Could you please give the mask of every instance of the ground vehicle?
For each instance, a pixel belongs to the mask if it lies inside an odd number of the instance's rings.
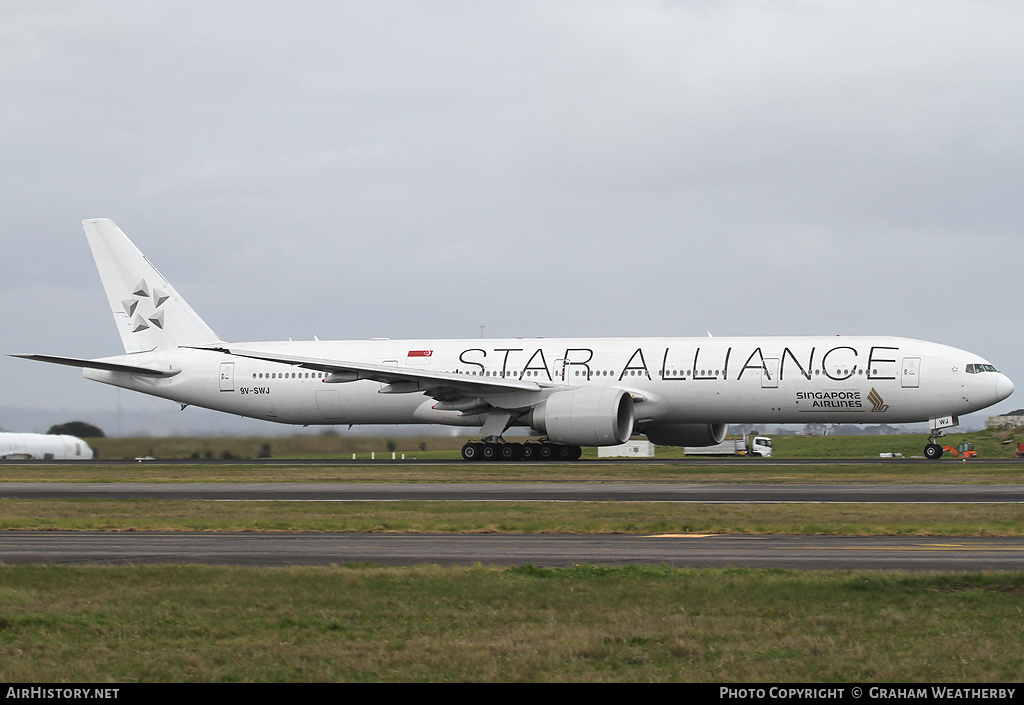
[[[748,435],[744,435],[742,439],[728,439],[718,444],[700,447],[685,447],[685,455],[713,455],[717,456],[748,455],[758,457],[772,457],[772,442],[770,438],[756,435],[751,441]]]
[[[1019,458],[1024,458],[1024,443],[1018,443],[1017,448],[1016,457]]]
[[[944,446],[942,451],[949,453],[955,457],[968,458],[972,458],[977,457],[977,453],[973,448],[973,443],[962,442],[955,448],[948,446]]]

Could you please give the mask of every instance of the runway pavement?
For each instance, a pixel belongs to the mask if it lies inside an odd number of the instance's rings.
[[[0,498],[185,499],[206,500],[377,501],[422,500],[473,501],[609,501],[718,503],[833,502],[952,503],[1024,502],[1024,485],[892,485],[849,483],[839,484],[745,484],[596,483],[13,483],[0,483]]]
[[[1024,569],[1024,538],[957,538],[757,536],[506,535],[412,534],[150,532],[42,532],[0,531],[0,563],[91,564],[190,563],[256,565],[289,565],[371,563],[391,565],[432,564],[530,564],[548,566],[587,563],[600,565],[661,564],[673,566],[824,569],[849,568],[968,571]],[[601,483],[0,483],[0,497],[23,498],[183,499],[229,501],[389,501],[412,500],[483,501],[583,501],[733,503],[823,502],[956,503],[1024,502],[1024,485],[734,484]]]
[[[0,532],[0,562],[11,564],[26,563],[72,565],[103,564],[188,563],[271,566],[370,563],[399,566],[422,564],[457,565],[535,565],[539,566],[656,564],[680,567],[725,567],[811,569],[879,569],[961,571],[1024,569],[1024,538],[999,538],[760,536],[500,535],[291,533],[133,532]]]

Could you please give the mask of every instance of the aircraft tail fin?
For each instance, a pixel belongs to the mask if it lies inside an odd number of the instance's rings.
[[[129,353],[186,346],[215,344],[222,342],[111,219],[88,219],[82,221],[125,351]]]

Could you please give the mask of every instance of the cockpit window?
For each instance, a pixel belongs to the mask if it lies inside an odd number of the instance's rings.
[[[968,364],[965,371],[970,374],[975,374],[985,372],[999,372],[993,365],[987,364],[976,363],[974,364]]]

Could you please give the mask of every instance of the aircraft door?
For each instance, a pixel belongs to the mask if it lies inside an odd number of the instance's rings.
[[[901,381],[902,388],[918,388],[920,379],[920,358],[903,358]]]
[[[223,392],[234,392],[234,387],[233,381],[234,375],[234,369],[235,363],[231,362],[224,362],[220,364],[219,381],[219,389]]]
[[[316,390],[315,395],[317,405],[323,419],[331,421],[342,421],[346,419],[347,413],[347,400],[343,400],[340,392],[336,390]]]
[[[555,359],[552,366],[552,373],[555,383],[568,384],[568,377],[570,366],[568,359]]]
[[[764,358],[763,363],[763,367],[761,373],[761,388],[778,388],[779,358]]]

